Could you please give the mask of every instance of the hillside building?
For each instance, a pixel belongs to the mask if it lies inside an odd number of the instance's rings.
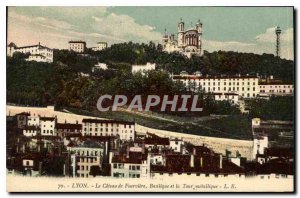
[[[147,71],[155,70],[156,66],[156,64],[154,63],[150,63],[148,62],[144,65],[132,65],[132,73],[136,73],[140,72],[144,75]]]
[[[238,97],[247,98],[255,98],[259,93],[258,77],[256,76],[244,75],[246,76],[237,75],[239,76],[202,76],[201,74],[193,75],[189,75],[183,71],[180,75],[172,75],[173,80],[182,82],[186,87],[192,91],[201,90],[210,93],[215,94],[215,98],[218,100],[229,100],[235,103],[237,102]]]
[[[98,42],[96,46],[97,47],[92,47],[92,50],[95,51],[100,51],[106,49],[108,45],[107,46],[107,42]]]
[[[69,41],[69,50],[72,51],[79,53],[84,53],[86,49],[86,42],[84,41]]]
[[[82,136],[119,136],[121,141],[122,140],[132,140],[132,142],[135,138],[135,123],[133,122],[129,122],[112,120],[108,120],[88,119],[83,119],[82,122]]]
[[[29,57],[25,60],[28,61],[32,61],[43,62],[52,63],[53,61],[53,50],[45,46],[43,46],[39,43],[36,45],[27,46],[17,47],[16,44],[15,44],[11,42],[7,47],[7,56],[8,56],[12,57],[15,52],[19,52],[25,54],[29,54]]]

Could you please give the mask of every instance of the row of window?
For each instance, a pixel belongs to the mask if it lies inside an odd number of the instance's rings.
[[[98,129],[99,128],[95,128],[94,131],[96,131],[97,133]],[[100,132],[103,132],[103,128],[100,128]],[[93,129],[91,127],[89,131],[93,131]],[[113,132],[114,131],[112,127],[110,131]],[[120,131],[117,129],[119,128],[115,129],[116,132]],[[87,128],[84,128],[84,131],[87,131]],[[105,131],[108,132],[108,128],[106,128]]]
[[[89,166],[80,166],[80,169],[78,169],[84,171],[85,170],[89,171],[89,169],[90,171]],[[86,167],[86,168],[85,169],[85,167]]]
[[[36,131],[34,130],[25,130],[25,132],[26,134],[31,133],[36,133]]]
[[[48,133],[53,134],[53,130],[43,130],[44,135],[45,133],[50,134]]]
[[[129,170],[140,170],[140,166],[138,165],[130,165],[129,168]]]
[[[120,163],[119,164],[115,163],[113,165],[114,170],[115,169],[124,169],[124,164]]]
[[[284,84],[283,88],[293,88],[293,85],[289,85],[285,86]],[[279,86],[274,86],[275,88],[279,87],[277,88],[281,88],[282,85],[277,85]],[[260,88],[265,88],[265,86],[260,86]],[[269,87],[272,88],[272,85]]]
[[[235,96],[232,96],[224,95],[225,99],[234,99]],[[216,96],[220,99],[223,97],[220,95]],[[238,97],[237,95],[236,97]]]
[[[236,90],[235,87],[232,87],[232,90],[231,87],[230,88],[229,86],[228,91],[240,91],[239,87],[236,87]],[[216,91],[216,89],[214,86],[211,90],[211,87],[208,87],[207,90],[210,91]],[[225,87],[224,86],[223,91],[225,91],[228,89]],[[219,86],[217,91],[221,91],[221,89]],[[242,87],[242,91],[245,91],[245,89],[246,88]],[[203,87],[203,90],[206,91],[206,89],[207,88]],[[250,91],[250,87],[249,88],[248,86],[247,91]],[[256,90],[254,86],[252,89],[254,91]],[[201,85],[200,88],[202,88]]]
[[[129,173],[129,178],[140,178],[140,174],[135,174]]]
[[[119,127],[119,124],[113,123],[109,125],[108,123],[86,123],[87,122],[83,123],[85,127],[86,126],[93,125],[93,124],[96,126],[94,127],[99,127],[99,126],[103,127],[103,126],[107,127],[111,126],[111,127],[115,126],[113,127]],[[127,128],[127,124],[124,124],[124,128]],[[128,125],[128,126],[130,129],[132,125]]]
[[[77,154],[77,155],[84,156],[98,156],[98,151],[92,151],[86,150],[86,153],[83,149],[82,151],[78,150],[74,152],[78,153]],[[101,156],[101,151],[99,153]]]
[[[276,90],[276,93],[293,93],[293,90],[291,90],[288,92],[285,91],[287,90]],[[270,93],[275,93],[275,90],[269,90]],[[266,93],[266,91],[264,90],[260,90],[261,93]]]
[[[205,175],[205,177],[209,177],[213,175],[216,179],[217,178],[222,175],[216,174],[211,174],[207,173],[203,175]],[[173,176],[175,174],[173,173],[169,173],[169,176]],[[201,173],[196,173],[196,176],[201,176]],[[225,174],[222,176],[227,177],[228,177],[228,174]],[[185,173],[176,173],[178,174],[176,175],[181,175]],[[188,175],[192,175],[192,173],[186,173]],[[164,175],[164,173],[160,173],[160,175]],[[243,175],[239,174],[239,178],[240,177]]]
[[[118,132],[120,131],[117,129],[113,130],[115,129],[111,129],[110,132],[115,132],[113,131]],[[100,128],[99,132],[103,132],[103,128]],[[129,130],[128,133],[133,133],[133,130]],[[98,128],[95,128],[94,131],[97,132],[98,132]],[[108,127],[107,129],[106,127],[105,132],[109,132]],[[93,131],[93,128],[90,128],[89,130],[90,132]],[[84,132],[87,132],[87,128],[84,128]],[[123,131],[121,132],[127,133],[127,130]]]
[[[235,82],[231,83],[230,81],[228,84],[229,86],[233,85],[233,86],[237,85],[238,86],[240,85],[238,81],[235,85]],[[214,82],[210,83],[212,82],[208,82],[207,85],[210,86],[212,84],[214,86],[217,84]],[[201,83],[202,82],[198,82],[199,86],[202,84],[205,86],[206,84],[205,82]],[[194,79],[194,82],[192,82],[189,80],[190,81],[185,81],[185,83],[196,83]],[[255,86],[257,84],[254,82],[251,84]],[[225,81],[223,84],[224,86],[227,85]],[[222,85],[220,84],[222,83],[218,82],[218,86]],[[246,84],[250,86],[250,82],[249,82]],[[242,81],[242,85],[245,85],[244,81],[243,83]]]
[[[77,177],[85,178],[84,177],[88,178],[89,176],[89,174],[77,174]]]

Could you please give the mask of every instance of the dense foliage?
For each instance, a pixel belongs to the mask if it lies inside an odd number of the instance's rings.
[[[294,62],[290,60],[282,59],[271,54],[264,54],[260,55],[251,53],[243,53],[228,51],[230,52],[220,51],[210,53],[204,50],[204,55],[200,57],[195,56],[189,59],[178,53],[167,53],[162,51],[162,45],[156,45],[151,42],[148,44],[137,44],[130,42],[126,43],[115,44],[105,50],[98,52],[92,52],[90,53],[97,57],[99,61],[108,63],[115,62],[134,64],[143,64],[147,62],[156,62],[159,68],[169,71],[171,73],[178,74],[182,71],[186,71],[190,73],[197,71],[201,71],[202,74],[215,75],[249,74],[267,76],[272,75],[276,78],[281,79],[286,82],[293,82],[294,70]]]
[[[246,53],[228,52],[219,51],[211,53],[205,52],[201,58],[196,56],[189,59],[178,53],[173,53],[169,54],[162,51],[162,47],[153,43],[145,44],[136,44],[131,42],[112,45],[111,47],[99,52],[88,50],[87,54],[78,54],[65,50],[54,50],[54,63],[26,62],[24,58],[27,56],[20,53],[15,53],[13,57],[7,57],[7,102],[24,105],[37,106],[54,105],[57,107],[72,107],[93,110],[96,108],[96,103],[99,96],[106,94],[122,94],[132,96],[139,94],[142,95],[157,94],[158,95],[167,94],[171,95],[189,93],[180,83],[173,82],[169,76],[168,72],[178,73],[184,70],[190,73],[197,71],[210,75],[246,73],[252,74],[267,75],[273,74],[276,78],[280,78],[287,82],[293,82],[293,61],[285,60],[267,54],[259,55]],[[239,109],[235,106],[226,101],[220,102],[214,101],[210,95],[203,94],[201,91],[198,93],[203,101],[205,111],[198,115],[221,114],[239,114]],[[277,115],[274,109],[282,100],[256,101],[251,103],[251,116]],[[143,76],[141,73],[131,74],[131,64],[144,64],[147,62],[153,62],[157,64],[158,70],[152,71]],[[282,110],[286,110],[283,117],[290,119],[293,111],[288,111],[293,104],[288,101],[282,105]],[[109,69],[92,72],[92,67],[98,62],[102,62],[107,63]],[[260,114],[259,106],[265,107],[265,111]],[[291,105],[287,107],[283,105]],[[274,105],[270,107],[267,105]]]
[[[250,113],[250,117],[254,118],[256,117],[261,118],[267,120],[294,120],[294,114],[295,108],[294,101],[294,97],[271,97],[270,100],[261,99],[251,100],[247,101],[247,106],[249,107]]]

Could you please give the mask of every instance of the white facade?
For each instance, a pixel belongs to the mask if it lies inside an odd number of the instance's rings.
[[[268,137],[266,136],[262,136],[264,137],[254,138],[253,143],[253,159],[257,158],[256,157],[256,154],[264,154],[265,147],[266,148],[268,148]]]
[[[71,164],[72,176],[75,177],[87,178],[90,177],[91,166],[97,166],[101,169],[101,165],[103,156],[103,148],[96,148],[76,147],[69,147],[68,150],[72,153],[71,156]]]
[[[55,126],[56,122],[56,118],[52,117],[51,118],[45,117],[41,117],[40,119],[41,135],[44,136],[56,136]]]
[[[42,55],[37,54],[35,55],[30,55],[26,60],[26,61],[30,61],[43,62],[47,62],[47,61],[46,57]]]
[[[30,126],[40,126],[40,116],[29,116],[27,121],[27,125]]]
[[[135,124],[132,122],[127,122],[115,121],[111,120],[111,121],[106,120],[88,119],[83,119],[82,124],[83,129],[82,130],[82,135],[85,136],[119,136],[121,140],[134,140],[135,138]]]
[[[148,157],[147,159],[151,165],[165,165],[165,160],[162,154],[160,154],[148,153]]]
[[[99,69],[106,70],[108,69],[107,64],[103,63],[99,63],[101,62],[97,63],[92,69],[92,72],[95,72],[97,70],[101,70]]]
[[[69,41],[69,50],[72,51],[79,53],[84,53],[86,48],[86,42],[82,41]]]
[[[111,176],[117,178],[148,178],[150,175],[150,166],[146,159],[141,161],[143,162],[139,163],[129,162],[121,163],[113,162],[111,166]]]
[[[8,56],[12,57],[15,52],[20,52],[24,54],[25,54],[29,53],[30,55],[28,59],[25,60],[29,61],[45,62],[52,63],[53,61],[53,50],[45,46],[40,45],[40,43],[37,45],[28,46],[18,47],[13,43],[10,43],[7,48],[7,56]]]
[[[98,42],[96,47],[93,47],[92,50],[95,51],[100,51],[107,48],[107,42]]]
[[[29,167],[33,168],[34,164],[34,160],[32,159],[23,159],[22,163],[23,167]]]
[[[155,63],[151,64],[153,63],[148,63],[145,65],[132,65],[132,73],[142,72],[140,73],[145,74],[146,71],[155,70],[156,66],[156,64]]]
[[[23,130],[23,135],[27,137],[32,137],[37,135],[39,131],[39,128],[34,126],[30,127],[25,127]]]
[[[263,95],[269,95],[267,96],[274,95],[293,95],[294,93],[294,85],[290,84],[280,84],[264,83],[260,83],[259,86],[260,94]]]
[[[170,148],[174,150],[174,152],[176,152],[181,153],[183,149],[184,142],[183,140],[179,140],[173,139],[175,140],[170,140]]]
[[[217,101],[228,101],[234,104],[238,104],[239,99],[239,95],[234,93],[214,93],[216,94],[212,94],[214,95],[214,99]]]
[[[213,93],[223,93],[221,94],[230,93],[234,93],[238,95],[243,98],[255,98],[259,93],[258,77],[254,76],[237,76],[217,77],[189,75],[178,75],[176,76],[172,76],[173,80],[182,82],[186,87],[192,90],[202,89],[203,91]]]

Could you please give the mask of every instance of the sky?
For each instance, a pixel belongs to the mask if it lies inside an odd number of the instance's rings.
[[[17,46],[32,45],[41,42],[41,44],[54,48],[68,48],[68,40],[82,40],[86,41],[88,47],[94,47],[98,41],[105,41],[111,44],[131,41],[139,43],[153,41],[156,43],[161,43],[163,33],[166,28],[168,33],[177,33],[177,25],[181,18],[185,23],[185,27],[189,28],[199,20],[203,23],[203,49],[210,52],[221,50],[229,51],[250,52],[259,54],[266,53],[275,53],[275,43],[276,39],[274,29],[276,26],[280,26],[282,30],[281,39],[281,58],[294,59],[293,48],[293,7],[8,7],[7,43],[14,42]]]

